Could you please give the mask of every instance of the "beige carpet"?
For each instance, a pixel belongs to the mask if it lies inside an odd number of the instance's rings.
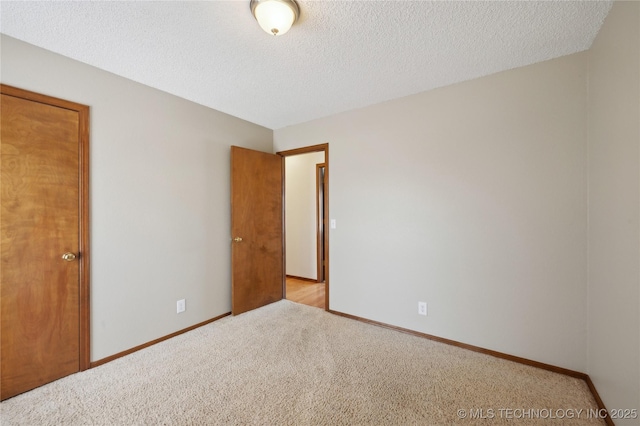
[[[226,318],[99,367],[67,377],[1,403],[1,425],[119,425],[232,424],[295,425],[333,424],[424,425],[550,424],[565,425],[604,424],[599,418],[588,418],[588,410],[597,407],[584,381],[332,315],[321,310],[287,301],[281,301],[249,313]]]

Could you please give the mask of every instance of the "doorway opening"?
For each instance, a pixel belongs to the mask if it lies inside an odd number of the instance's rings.
[[[283,290],[285,299],[329,310],[329,235],[327,226],[328,220],[329,166],[328,143],[276,153],[284,158],[283,164],[284,184],[284,236],[285,277]]]

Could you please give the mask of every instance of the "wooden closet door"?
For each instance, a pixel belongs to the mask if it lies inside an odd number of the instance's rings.
[[[80,117],[77,111],[2,93],[1,98],[1,217],[1,289],[1,399],[5,399],[80,370],[81,296],[80,280],[81,234],[81,170]]]

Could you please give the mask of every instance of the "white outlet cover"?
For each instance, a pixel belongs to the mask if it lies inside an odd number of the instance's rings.
[[[418,314],[421,315],[427,316],[427,303],[425,302],[418,302]]]
[[[177,301],[177,313],[181,313],[185,311],[186,309],[186,303],[185,299],[182,299]]]

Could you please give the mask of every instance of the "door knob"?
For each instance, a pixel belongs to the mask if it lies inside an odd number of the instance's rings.
[[[76,255],[73,253],[69,252],[62,254],[62,259],[66,261],[70,262],[76,259]]]
[[[234,240],[232,241],[237,242],[241,242],[243,239],[240,237],[236,237],[232,239]]]

